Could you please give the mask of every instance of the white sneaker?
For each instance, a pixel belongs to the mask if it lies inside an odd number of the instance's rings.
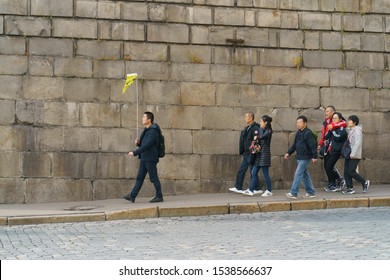
[[[254,196],[254,193],[248,189],[244,191],[243,194],[246,195],[250,196]]]
[[[313,194],[306,193],[304,197],[305,198],[315,198],[316,196],[317,195]]]
[[[293,199],[297,199],[297,196],[295,196],[290,193],[286,193],[285,195],[289,198]]]
[[[267,189],[262,195],[262,197],[268,197],[273,195],[273,193],[268,191]]]
[[[231,188],[229,188],[229,192],[230,191],[237,193],[243,193],[243,190],[239,190],[235,187]]]
[[[261,194],[264,192],[261,190],[254,190],[253,193],[256,194]]]

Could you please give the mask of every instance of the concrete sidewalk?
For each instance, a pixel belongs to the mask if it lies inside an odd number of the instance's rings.
[[[273,197],[263,197],[256,195],[252,197],[234,193],[218,193],[168,196],[164,196],[164,203],[149,203],[150,197],[139,197],[134,204],[122,199],[112,199],[93,201],[63,202],[30,204],[0,204],[0,225],[15,225],[49,223],[100,221],[149,218],[212,215],[281,211],[341,208],[390,206],[390,185],[372,185],[367,193],[362,193],[360,188],[356,188],[357,193],[353,195],[344,195],[340,192],[334,193],[327,193],[322,189],[317,189],[316,198],[303,198],[305,191],[301,188],[297,201],[290,199],[284,195],[289,190],[275,190]]]

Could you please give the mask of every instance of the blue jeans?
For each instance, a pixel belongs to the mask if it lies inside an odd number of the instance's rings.
[[[255,186],[259,186],[260,185],[259,180],[258,173],[261,168],[262,172],[266,185],[266,189],[270,192],[272,192],[272,187],[271,180],[269,174],[269,167],[267,166],[260,167],[258,166],[254,166],[252,169],[251,174],[251,178],[249,190],[253,192],[255,188]]]
[[[149,177],[155,188],[156,192],[156,197],[162,198],[163,197],[162,193],[160,180],[159,180],[157,172],[157,162],[140,161],[138,172],[136,179],[135,185],[130,194],[131,196],[135,198],[138,194],[141,189],[142,186],[147,173],[149,173]]]
[[[236,189],[241,190],[242,190],[244,181],[245,175],[249,167],[249,170],[252,170],[253,166],[253,165],[248,162],[248,156],[244,154],[242,162],[237,172],[236,180],[235,185]],[[259,182],[256,187],[256,189],[260,189],[260,187]],[[258,182],[258,177],[257,180]]]
[[[304,186],[307,193],[313,195],[315,194],[315,192],[310,176],[308,172],[308,165],[310,164],[310,160],[297,160],[297,164],[298,164],[295,174],[294,178],[290,192],[292,195],[297,196],[301,182],[303,181]]]

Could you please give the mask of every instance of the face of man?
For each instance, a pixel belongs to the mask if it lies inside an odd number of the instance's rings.
[[[147,114],[144,114],[142,118],[142,124],[145,126],[149,126],[151,124],[151,120],[149,119],[148,118]]]
[[[249,125],[253,123],[253,119],[251,115],[248,113],[246,113],[244,117],[244,119],[247,125]]]
[[[334,112],[332,108],[331,107],[327,107],[325,110],[325,116],[327,119],[331,118]]]
[[[300,130],[304,130],[302,129],[306,128],[307,125],[302,119],[298,119],[297,122],[297,128]]]

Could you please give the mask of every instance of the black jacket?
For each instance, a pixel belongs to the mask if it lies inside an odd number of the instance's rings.
[[[251,143],[254,137],[256,129],[258,132],[260,127],[260,126],[258,123],[254,122],[253,124],[244,128],[241,133],[239,141],[239,154],[241,155],[243,154],[248,155],[250,154],[249,149]]]
[[[299,130],[297,131],[293,145],[288,149],[288,154],[290,155],[296,151],[298,160],[309,160],[314,158],[315,160],[318,156],[317,151],[317,146],[314,137],[313,133],[310,129],[306,127],[304,130]]]
[[[270,148],[272,136],[272,130],[270,129],[264,129],[260,127],[259,132],[259,143],[261,147],[261,151],[257,154],[255,164],[257,166],[263,167],[264,166],[271,166],[271,150]]]
[[[158,146],[159,136],[161,132],[161,131],[160,127],[156,124],[152,124],[149,128],[145,128],[141,134],[139,148],[137,148],[134,152],[133,150],[134,156],[138,155],[141,161],[146,161],[157,162],[159,161],[158,152]]]
[[[330,154],[334,154],[341,153],[341,150],[348,137],[348,132],[347,134],[346,128],[342,127],[335,130],[329,130],[325,136],[325,139],[330,140]]]

